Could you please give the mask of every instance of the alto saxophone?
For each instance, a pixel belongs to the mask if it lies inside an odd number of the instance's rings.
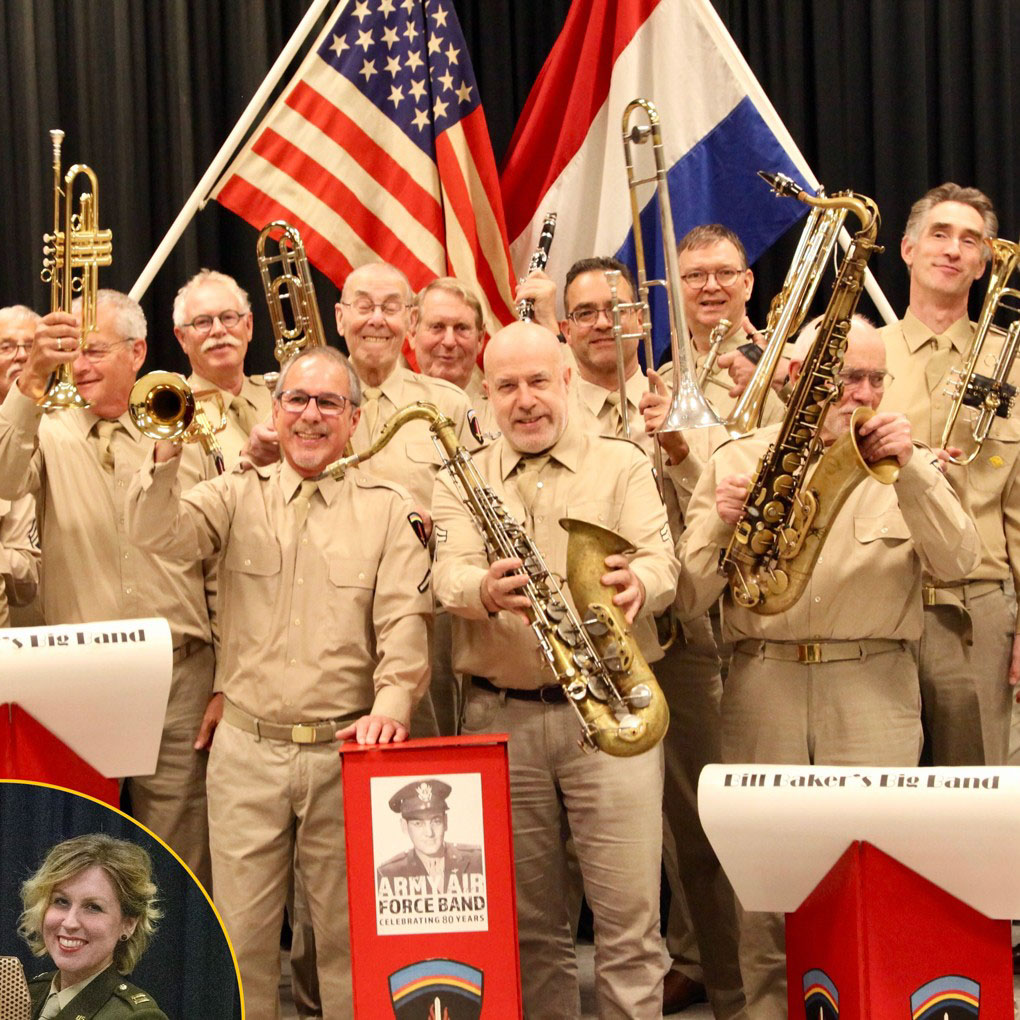
[[[720,562],[720,570],[729,574],[729,587],[735,603],[765,616],[785,611],[801,597],[835,517],[854,487],[868,476],[888,485],[899,475],[896,458],[887,458],[869,466],[857,449],[856,428],[874,413],[868,408],[857,408],[848,431],[825,450],[809,480],[809,467],[822,446],[820,429],[830,405],[839,398],[842,386],[839,376],[853,315],[861,293],[867,263],[872,254],[884,250],[875,243],[880,221],[877,204],[869,197],[845,192],[828,197],[811,197],[785,175],[763,175],[779,194],[791,196],[816,208],[845,208],[863,224],[853,237],[837,275],[832,294],[811,349],[806,355],[777,439],[760,460],[732,538]]]
[[[489,559],[520,558],[529,583],[520,591],[529,598],[531,625],[544,659],[577,713],[582,725],[581,747],[618,756],[632,756],[653,748],[662,738],[668,725],[668,709],[654,674],[638,648],[622,613],[612,602],[612,590],[600,585],[606,556],[631,549],[625,538],[588,522],[564,518],[559,522],[568,532],[568,587],[582,618],[575,613],[538,548],[482,478],[467,451],[456,439],[454,422],[430,403],[418,402],[399,409],[384,426],[375,442],[363,453],[343,457],[325,470],[339,481],[348,468],[372,457],[407,423],[418,418],[428,422],[440,454],[469,513],[484,538]]]

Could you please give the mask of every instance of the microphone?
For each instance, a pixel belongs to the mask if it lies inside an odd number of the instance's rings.
[[[12,956],[0,956],[0,1020],[31,1020],[31,998],[23,969],[19,959]]]

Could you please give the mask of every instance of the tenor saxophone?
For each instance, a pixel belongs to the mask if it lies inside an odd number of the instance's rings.
[[[899,475],[895,457],[868,465],[857,449],[856,428],[874,413],[868,408],[857,408],[849,431],[827,448],[809,478],[809,466],[822,447],[820,429],[830,405],[839,398],[842,385],[839,377],[853,314],[859,301],[868,259],[882,248],[875,243],[880,221],[877,204],[867,196],[843,193],[827,197],[811,197],[785,175],[764,176],[779,194],[791,196],[816,208],[845,209],[859,219],[862,227],[853,237],[833,285],[833,292],[790,399],[779,435],[761,459],[744,504],[742,515],[719,566],[728,575],[730,592],[736,604],[763,615],[777,614],[791,607],[803,593],[833,521],[852,490],[868,476],[888,485]]]
[[[364,453],[345,456],[325,469],[327,473],[341,480],[347,469],[377,454],[406,423],[420,418],[428,422],[439,452],[460,496],[485,541],[489,560],[519,557],[529,581],[521,591],[531,602],[528,614],[543,657],[582,722],[581,747],[623,757],[636,755],[654,747],[662,738],[668,725],[668,711],[661,689],[637,645],[622,613],[612,602],[613,590],[600,585],[606,556],[630,550],[627,540],[611,531],[582,521],[565,518],[559,522],[568,532],[567,583],[580,616],[571,607],[539,549],[482,478],[465,447],[457,440],[454,422],[430,403],[418,402],[399,409],[384,426],[374,443]]]

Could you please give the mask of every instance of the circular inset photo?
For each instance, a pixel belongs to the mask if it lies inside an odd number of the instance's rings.
[[[5,1020],[113,1020],[127,1016],[147,1020],[241,1020],[244,1015],[236,961],[219,918],[206,892],[169,848],[130,817],[94,799],[55,787],[0,779],[0,1015]]]

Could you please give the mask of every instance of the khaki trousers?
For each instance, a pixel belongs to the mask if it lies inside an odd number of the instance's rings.
[[[948,589],[961,595],[961,605],[936,605],[924,607],[924,629],[919,648],[919,671],[925,722],[931,742],[933,764],[942,766],[1003,765],[1008,759],[1014,691],[1007,682],[1016,617],[1016,599],[1013,593],[997,589],[972,597],[963,589]]]
[[[468,686],[462,720],[462,733],[508,732],[509,758],[524,1013],[527,1020],[577,1020],[580,1015],[579,991],[562,823],[565,816],[573,841],[595,927],[595,987],[600,1020],[642,1020],[661,1017],[665,953],[659,930],[659,907],[663,768],[661,747],[630,758],[616,758],[604,753],[586,754],[578,748],[579,722],[571,706],[522,701]]]
[[[296,852],[316,943],[323,1020],[348,1020],[352,1016],[344,827],[340,761],[335,743],[303,745],[256,737],[223,722],[217,729],[210,756],[208,776],[210,837],[216,903],[233,944],[240,969],[247,1015],[260,1020],[279,1018],[279,938],[293,860]]]
[[[909,649],[903,648],[858,659],[808,665],[734,652],[722,701],[724,762],[735,763],[900,766],[916,766],[921,746],[920,696],[915,659]],[[740,960],[749,1020],[787,1020],[787,991],[785,953],[785,921],[782,914],[740,911]]]
[[[215,662],[213,646],[200,645],[194,653],[174,665],[169,699],[155,774],[148,776],[134,777],[128,780],[133,816],[167,842],[191,869],[199,880],[212,892],[206,800],[206,752],[194,750],[193,745],[212,692]]]
[[[737,1020],[744,1017],[744,997],[738,959],[738,930],[734,893],[701,825],[697,803],[697,784],[704,765],[722,761],[720,706],[723,685],[711,630],[705,617],[702,634],[677,641],[654,668],[670,709],[670,725],[664,740],[665,765],[664,814],[671,837],[664,846],[664,862],[671,889],[678,891],[668,917],[667,943],[672,959],[676,959],[690,942],[690,924],[703,977],[717,1020]],[[695,978],[688,967],[676,966]]]

